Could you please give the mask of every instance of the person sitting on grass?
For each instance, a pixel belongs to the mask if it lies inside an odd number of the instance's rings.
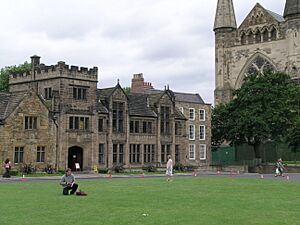
[[[65,173],[66,174],[62,176],[60,183],[63,187],[63,195],[67,195],[69,194],[69,190],[71,190],[70,194],[72,195],[75,194],[76,191],[78,187],[78,184],[75,183],[75,178],[73,174],[72,175],[71,170],[72,169],[68,168]]]

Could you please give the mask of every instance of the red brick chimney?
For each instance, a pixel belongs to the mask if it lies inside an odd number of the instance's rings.
[[[154,89],[151,83],[149,82],[144,82],[143,73],[139,73],[141,74],[134,74],[133,77],[131,84],[131,93],[143,93],[146,91],[144,90]]]

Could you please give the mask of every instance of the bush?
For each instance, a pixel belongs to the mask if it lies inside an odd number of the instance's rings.
[[[157,170],[157,168],[153,165],[148,165],[143,167],[142,166],[142,170],[143,170],[147,172],[156,172]]]
[[[19,172],[16,170],[11,170],[10,173],[11,176],[17,176]]]
[[[105,174],[109,173],[108,172],[108,168],[98,168],[98,173]]]
[[[174,166],[174,170],[179,171],[183,171],[181,172],[185,171],[185,169],[184,165],[183,165],[180,163],[176,163]]]
[[[114,172],[119,173],[124,171],[123,164],[115,164],[112,169]]]

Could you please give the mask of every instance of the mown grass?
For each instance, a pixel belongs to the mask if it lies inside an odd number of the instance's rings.
[[[239,225],[258,224],[267,225],[300,224],[299,209],[300,202],[299,187],[300,183],[277,180],[244,179],[217,177],[182,177],[168,183],[162,178],[113,179],[93,180],[78,180],[81,189],[87,192],[89,196],[63,196],[57,181],[0,183],[0,225],[13,225],[17,224],[24,225],[72,225],[76,224],[85,225],[124,225],[175,225],[201,225],[218,224]]]

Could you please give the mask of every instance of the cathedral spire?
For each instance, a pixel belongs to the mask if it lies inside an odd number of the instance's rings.
[[[298,16],[300,16],[300,0],[286,0],[286,3],[284,13],[284,18]]]
[[[220,28],[231,28],[236,29],[237,27],[235,15],[234,8],[232,0],[218,0],[217,9],[215,19],[214,27],[214,31]]]

